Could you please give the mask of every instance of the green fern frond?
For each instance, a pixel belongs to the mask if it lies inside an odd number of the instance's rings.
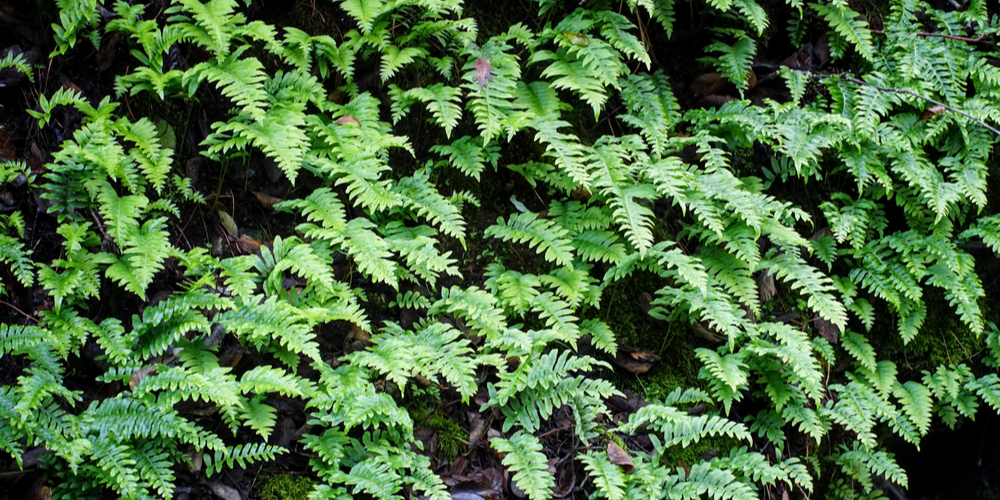
[[[528,212],[511,215],[506,222],[499,216],[496,224],[486,229],[483,235],[519,243],[525,243],[541,252],[546,260],[564,266],[571,266],[573,259],[572,247],[568,238],[568,231],[549,220],[539,219],[537,214]]]

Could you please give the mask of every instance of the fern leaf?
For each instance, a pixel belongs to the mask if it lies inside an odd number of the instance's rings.
[[[568,238],[568,233],[565,229],[550,221],[538,218],[537,214],[528,212],[511,215],[505,223],[502,217],[498,218],[496,224],[486,229],[484,235],[501,239],[505,241],[524,242],[541,252],[546,260],[564,266],[571,266],[573,261],[572,246]]]
[[[547,459],[542,452],[542,446],[536,437],[523,431],[519,431],[508,439],[495,438],[490,441],[493,448],[504,455],[502,462],[514,473],[513,480],[530,500],[544,500],[550,497],[550,490],[556,486],[553,476],[547,470]]]

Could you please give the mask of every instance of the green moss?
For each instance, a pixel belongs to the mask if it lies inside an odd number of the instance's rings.
[[[440,458],[446,459],[450,462],[456,458],[464,451],[466,444],[464,440],[465,432],[457,423],[446,417],[441,415],[436,414],[430,416],[423,422],[424,426],[432,428],[436,430],[438,441],[438,451],[440,454]]]
[[[312,491],[314,487],[313,481],[308,477],[289,475],[272,475],[263,480],[255,490],[258,500],[305,500]]]
[[[689,327],[682,321],[663,321],[655,319],[643,310],[641,295],[648,292],[652,298],[655,291],[664,286],[664,280],[652,274],[637,272],[630,277],[614,284],[604,292],[601,311],[601,317],[615,333],[621,348],[652,352],[662,358],[648,373],[634,375],[618,368],[609,378],[618,387],[624,387],[648,400],[661,400],[676,388],[700,387],[702,383],[697,377],[700,365],[694,354],[694,346]]]
[[[437,436],[439,458],[450,461],[455,459],[464,451],[467,444],[466,438],[467,434],[459,425],[447,416],[436,412],[437,407],[440,403],[440,399],[435,390],[427,390],[417,389],[406,398],[403,405],[409,412],[414,424],[414,428],[424,427],[433,429]]]
[[[668,467],[676,467],[681,466],[681,462],[689,466],[708,460],[716,456],[728,456],[731,449],[744,445],[739,439],[723,436],[714,436],[705,438],[686,447],[678,445],[668,448],[660,458],[660,465]]]
[[[897,326],[898,319],[895,315],[884,311],[884,315],[892,317],[891,321],[876,321],[874,328],[867,336],[881,359],[887,359],[896,363],[902,375],[917,375],[924,370],[934,370],[937,366],[963,363],[975,359],[984,347],[985,336],[975,334],[964,324],[944,297],[942,291],[935,287],[925,287],[923,300],[927,308],[927,317],[917,336],[905,345],[899,334]],[[984,301],[981,305],[986,319],[996,321],[996,314],[989,303]]]

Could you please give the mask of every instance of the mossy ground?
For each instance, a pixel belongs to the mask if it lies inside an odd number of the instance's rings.
[[[256,495],[256,500],[305,500],[314,487],[314,482],[309,477],[282,474],[269,476],[263,479],[254,490]]]

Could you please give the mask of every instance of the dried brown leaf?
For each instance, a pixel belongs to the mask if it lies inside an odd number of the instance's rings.
[[[262,243],[258,240],[252,239],[244,235],[233,241],[232,246],[235,252],[242,255],[252,255],[259,254]]]
[[[923,111],[920,116],[918,120],[927,120],[944,113],[948,110],[943,105],[936,105],[928,108]]]
[[[136,371],[130,376],[129,381],[129,386],[133,389],[147,376],[154,373],[157,369],[157,364],[151,364],[153,365],[148,365]]]
[[[621,349],[613,360],[615,364],[634,374],[639,374],[646,373],[659,358],[655,353],[640,351],[631,352]]]
[[[759,294],[759,299],[762,304],[768,302],[777,292],[775,278],[773,274],[764,272],[758,277],[757,282]]]
[[[813,325],[816,331],[831,344],[839,344],[839,337],[841,332],[839,327],[817,314],[813,315]]]
[[[253,192],[253,193],[257,199],[266,210],[272,210],[274,205],[283,201],[282,199],[259,192]]]
[[[487,80],[492,82],[493,78],[491,74],[493,67],[489,60],[484,58],[477,58],[474,64],[475,69],[474,78],[481,88],[485,88]]]
[[[635,469],[634,464],[627,451],[613,441],[609,441],[607,448],[607,452],[610,462],[621,467],[625,474],[631,474]]]
[[[356,118],[351,115],[345,115],[341,117],[337,120],[338,125],[345,125],[349,124],[359,126],[360,122]]]
[[[682,460],[678,460],[677,462],[679,466],[683,468],[685,472],[685,478],[689,477],[691,471],[691,467],[684,461]]]
[[[216,496],[224,500],[242,500],[241,496],[238,490],[222,483],[220,480],[213,480],[205,483]]]

